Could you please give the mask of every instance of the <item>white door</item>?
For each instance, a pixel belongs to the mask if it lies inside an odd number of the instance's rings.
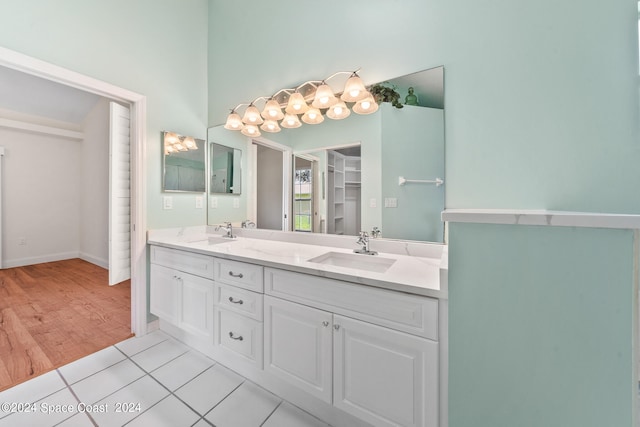
[[[264,300],[265,317],[264,321],[265,335],[264,370],[302,389],[326,402],[331,404],[332,358],[332,314],[321,310],[282,300],[265,295]]]
[[[4,147],[0,147],[0,269],[4,268],[3,267],[3,252],[2,243],[3,239],[2,234],[2,214],[3,210],[2,205],[2,187],[3,189],[2,180],[2,166],[4,154],[5,150]]]
[[[210,341],[213,336],[213,281],[182,272],[177,275],[180,289],[179,310],[179,324],[181,328],[207,339]]]
[[[433,341],[334,314],[334,388],[333,405],[376,426],[438,427],[438,343]]]
[[[128,108],[116,103],[110,102],[110,153],[109,206],[109,285],[115,285],[131,278],[131,248],[130,225],[131,221],[130,204],[130,113]]]

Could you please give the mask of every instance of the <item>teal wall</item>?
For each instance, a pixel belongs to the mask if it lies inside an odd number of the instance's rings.
[[[444,225],[441,219],[441,213],[444,209],[444,187],[431,184],[417,183],[410,183],[400,186],[398,180],[400,176],[412,180],[434,180],[438,177],[444,179],[444,124],[443,111],[439,109],[407,106],[399,110],[387,103],[382,108],[382,189],[382,236],[391,236],[398,239],[440,242],[444,241]],[[396,198],[397,208],[386,208],[383,202],[385,198]]]
[[[162,148],[161,131],[166,130],[206,140],[207,114],[207,84],[208,0],[175,1],[171,0],[59,0],[3,0],[0,9],[0,46],[5,47],[147,96],[147,203],[149,228],[204,224],[206,220],[206,209],[195,209],[195,194],[170,194],[173,198],[173,210],[162,210]]]
[[[445,65],[446,208],[543,209],[640,214],[640,151],[638,123],[638,37],[636,0],[585,1],[463,0],[455,1],[415,0],[396,1],[380,0],[324,1],[319,5],[291,0],[269,2],[212,0],[210,4],[209,77],[209,125],[222,124],[229,107],[340,70],[362,68],[361,76],[368,84],[440,65]],[[633,296],[631,235],[623,231],[452,224],[450,240],[450,426],[630,426],[633,407],[631,313]],[[262,42],[265,49],[249,49]],[[278,39],[277,47],[264,42]]]
[[[533,427],[575,427],[632,426],[632,414],[636,404],[637,384],[633,381],[632,332],[634,296],[633,282],[633,232],[628,230],[589,229],[584,228],[452,224],[450,231],[449,265],[450,401],[450,426]]]
[[[361,77],[369,83],[441,65],[445,66],[446,169],[447,173],[446,204],[448,208],[541,208],[566,210],[640,213],[640,197],[631,197],[640,181],[637,83],[638,69],[637,2],[633,0],[613,0],[604,2],[499,0],[491,1],[463,0],[452,2],[416,0],[394,1],[380,0],[322,1],[322,6],[293,0],[271,2],[211,0],[210,7],[209,72],[209,125],[222,124],[229,108],[285,87],[291,87],[307,80],[326,77],[336,71],[362,68]],[[267,34],[279,43],[264,43]],[[285,52],[296,52],[290,59]],[[265,49],[250,49],[257,44]]]

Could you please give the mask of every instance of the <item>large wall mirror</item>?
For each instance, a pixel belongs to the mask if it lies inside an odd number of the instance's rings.
[[[288,230],[306,233],[310,232],[355,235],[361,230],[370,232],[375,228],[381,229],[382,238],[436,242],[444,242],[444,225],[439,217],[444,207],[444,159],[445,146],[444,133],[444,68],[439,67],[387,80],[384,85],[395,89],[400,95],[401,109],[384,102],[374,114],[364,115],[352,114],[344,120],[327,120],[317,125],[304,125],[296,129],[287,129],[275,134],[265,134],[261,137],[288,149],[282,154],[289,157],[291,167],[287,169],[288,204],[284,202],[280,217],[290,218]],[[244,142],[248,155],[244,184],[247,195],[239,209],[225,210],[225,218],[210,209],[209,224],[250,219],[255,209],[256,191],[250,178],[254,172],[251,146],[257,142],[245,137]],[[222,125],[208,129],[211,134],[215,134],[218,142],[233,141],[230,146],[237,146],[238,133],[222,129]]]
[[[162,132],[163,154],[163,191],[168,192],[205,192],[206,180],[206,145],[204,140],[188,136],[181,135],[171,132]]]

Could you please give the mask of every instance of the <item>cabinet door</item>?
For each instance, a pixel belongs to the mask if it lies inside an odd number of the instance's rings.
[[[150,312],[162,319],[172,323],[178,326],[178,308],[179,286],[177,279],[178,272],[172,269],[153,264],[150,267]]]
[[[436,427],[438,423],[438,343],[433,341],[334,314],[334,405],[343,410],[376,426],[405,426]]]
[[[265,295],[264,302],[264,317],[265,339],[264,370],[302,389],[326,402],[331,404],[332,358],[332,314],[324,311],[271,297]]]
[[[186,273],[178,272],[177,279],[180,287],[179,312],[179,325],[182,329],[205,338],[209,338],[212,343],[213,333],[213,281]]]

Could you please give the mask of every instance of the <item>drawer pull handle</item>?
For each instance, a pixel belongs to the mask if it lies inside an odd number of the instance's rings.
[[[235,304],[239,304],[241,305],[243,304],[243,300],[237,300],[237,301],[232,298],[234,297],[229,297],[228,299],[231,303]]]
[[[235,274],[231,271],[228,272],[229,276],[237,278],[243,278],[243,274],[242,273],[236,274]]]
[[[243,337],[242,336],[234,337],[234,336],[233,332],[229,332],[229,337],[234,340],[236,340],[243,341]]]
[[[328,321],[323,321],[322,323],[324,327],[328,327],[329,323]]]
[[[335,326],[334,324],[334,328],[337,332],[339,330],[340,326],[341,325],[336,324]]]

